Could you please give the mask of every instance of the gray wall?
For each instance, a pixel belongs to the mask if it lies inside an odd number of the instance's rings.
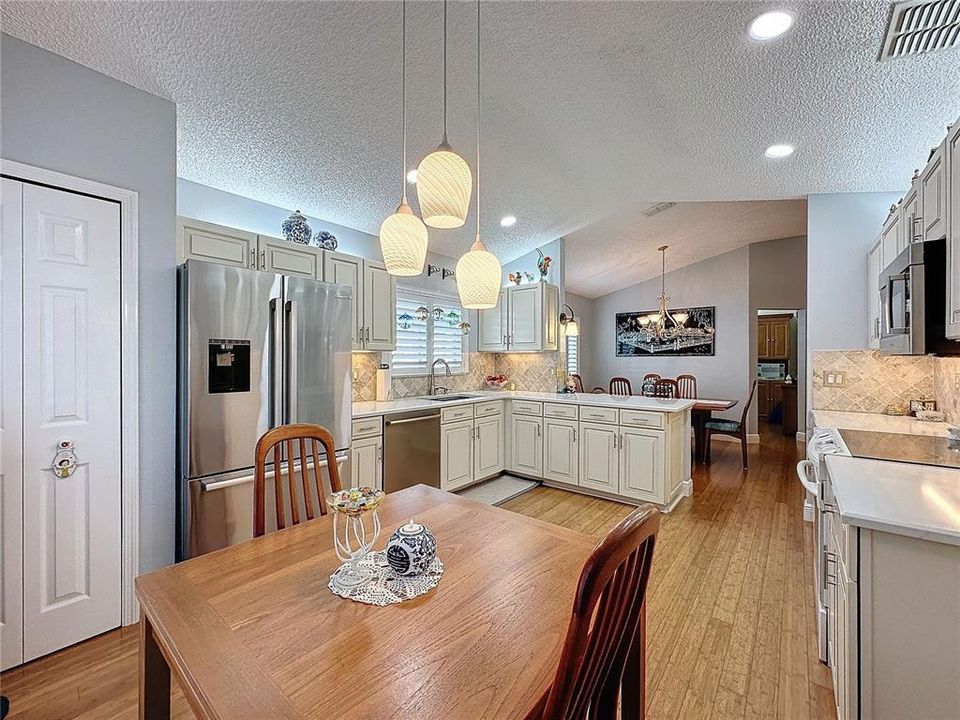
[[[867,254],[878,237],[891,205],[901,199],[901,192],[819,194],[808,196],[807,307],[807,407],[813,407],[810,401],[812,364],[812,353],[817,350],[866,348],[868,343],[867,270]]]
[[[570,306],[574,313],[581,333],[578,343],[579,351],[579,367],[585,390],[589,392],[596,385],[606,385],[607,380],[600,378],[593,365],[593,343],[595,339],[594,301],[566,291],[564,302]]]
[[[606,385],[612,376],[627,376],[637,390],[644,374],[654,371],[671,378],[686,372],[697,376],[700,397],[738,399],[741,403],[734,409],[720,415],[738,420],[748,393],[748,371],[750,326],[754,319],[749,314],[749,248],[744,247],[668,273],[665,279],[671,307],[716,306],[716,355],[711,357],[615,357],[615,313],[657,309],[661,278],[655,278],[594,299],[592,317],[593,327],[590,333],[590,352],[591,384]]]
[[[176,105],[4,34],[0,35],[0,68],[2,144],[0,154],[5,158],[132,190],[139,193],[140,451],[140,568],[143,572],[174,561],[175,498],[174,455],[175,431],[175,243]]]

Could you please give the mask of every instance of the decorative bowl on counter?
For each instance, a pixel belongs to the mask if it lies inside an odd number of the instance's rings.
[[[485,376],[484,383],[488,389],[495,390],[501,390],[508,384],[509,380],[506,376],[500,375],[496,376]]]

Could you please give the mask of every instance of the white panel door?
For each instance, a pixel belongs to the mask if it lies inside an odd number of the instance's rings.
[[[363,300],[362,286],[363,262],[361,258],[341,253],[326,251],[324,255],[324,273],[322,278],[325,282],[346,285],[352,288],[352,350],[362,350]]]
[[[543,474],[544,478],[576,485],[579,479],[579,460],[578,423],[574,420],[546,419],[544,426],[544,433]]]
[[[478,352],[502,352],[507,350],[507,339],[508,327],[507,323],[508,311],[508,294],[507,290],[501,290],[497,306],[492,309],[478,311]]]
[[[504,469],[504,448],[503,415],[496,415],[475,420],[474,478],[480,480],[496,475]]]
[[[542,291],[539,283],[509,288],[509,328],[508,349],[512,351],[525,352],[541,350],[543,336]]]
[[[260,235],[258,239],[258,245],[260,252],[260,260],[259,269],[284,275],[304,277],[314,279],[323,279],[323,251],[318,248],[307,246],[281,239]]]
[[[580,485],[586,487],[613,493],[618,493],[619,477],[618,431],[616,426],[580,423]]]
[[[511,456],[510,467],[512,471],[535,477],[542,477],[542,418],[514,415],[511,424],[510,452]]]
[[[0,191],[0,316],[2,345],[0,349],[0,670],[22,663],[23,642],[22,585],[22,360],[22,318],[23,298],[21,286],[22,232],[21,216],[22,183],[3,178]]]
[[[440,482],[441,489],[451,491],[472,483],[474,476],[474,423],[472,419],[455,423],[441,425],[441,444],[440,453],[441,473]]]
[[[350,449],[351,469],[351,482],[350,487],[372,486],[376,489],[383,489],[382,470],[382,436],[378,436],[353,441]]]
[[[117,203],[26,184],[23,188],[23,361],[23,412],[24,614],[24,657],[26,661],[120,625],[121,516],[120,511],[120,211]],[[77,458],[76,471],[68,477],[58,477],[51,468],[59,441],[73,441]]]
[[[363,311],[365,329],[364,350],[391,351],[396,350],[396,278],[387,273],[385,265],[378,262],[364,261],[364,277],[363,288],[364,292]]]
[[[664,482],[664,433],[660,431],[623,428],[620,435],[620,464],[619,493],[630,498],[655,502],[663,495],[662,489]]]

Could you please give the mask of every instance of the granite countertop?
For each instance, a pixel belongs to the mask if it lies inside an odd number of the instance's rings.
[[[825,428],[862,430],[914,435],[929,435],[946,436],[949,423],[943,422],[929,422],[921,421],[911,416],[892,416],[876,413],[865,413],[819,410],[813,410],[814,423],[817,428]]]
[[[838,510],[843,523],[859,527],[953,545],[960,546],[960,470],[903,463],[888,462],[835,455],[827,455],[826,462]]]
[[[661,399],[637,396],[615,396],[595,394],[560,394],[544,392],[510,391],[468,391],[466,392],[451,392],[450,395],[464,395],[465,399],[439,402],[427,397],[408,398],[381,402],[353,402],[353,418],[359,418],[424,409],[437,409],[492,400],[528,400],[590,406],[619,408],[663,412],[682,412],[694,406],[694,400]]]

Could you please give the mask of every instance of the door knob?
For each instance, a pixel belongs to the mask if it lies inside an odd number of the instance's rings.
[[[75,472],[77,461],[72,441],[66,440],[61,440],[57,446],[57,450],[53,462],[53,470],[58,477],[65,478],[69,477]]]

